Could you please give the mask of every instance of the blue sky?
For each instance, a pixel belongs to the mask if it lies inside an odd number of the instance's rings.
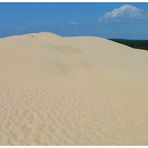
[[[3,37],[16,34],[21,34],[35,32],[40,32],[45,31],[57,33],[64,36],[82,36],[86,35],[93,36],[99,36],[107,38],[113,38],[136,39],[148,39],[148,3],[0,3],[0,37]]]

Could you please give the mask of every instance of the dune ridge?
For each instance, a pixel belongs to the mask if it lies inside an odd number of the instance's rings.
[[[86,36],[82,37],[63,37],[52,33],[43,32],[21,35],[17,35],[4,38],[0,38],[0,145],[148,145],[148,117],[147,119],[148,111],[148,90],[147,86],[148,82],[148,52],[143,50],[136,50],[103,38]]]

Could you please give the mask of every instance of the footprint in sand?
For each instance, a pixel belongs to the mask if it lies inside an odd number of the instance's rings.
[[[81,53],[81,50],[75,47],[69,46],[65,46],[59,45],[57,46],[52,46],[52,48],[56,51],[61,52],[59,53],[70,54],[77,54]]]

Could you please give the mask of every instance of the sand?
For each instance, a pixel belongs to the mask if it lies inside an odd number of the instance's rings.
[[[42,32],[8,37],[0,39],[0,145],[148,145],[148,52],[143,50],[134,49],[102,38],[85,36],[86,37],[62,37],[58,35],[50,33]]]

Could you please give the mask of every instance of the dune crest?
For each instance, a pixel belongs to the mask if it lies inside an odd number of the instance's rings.
[[[34,33],[22,35],[17,35],[0,39],[0,128],[0,144],[3,145],[144,145],[148,144],[148,117],[147,119],[148,111],[147,89],[148,79],[148,52],[143,50],[138,50],[98,37],[64,37],[51,33],[41,32],[43,33]]]

